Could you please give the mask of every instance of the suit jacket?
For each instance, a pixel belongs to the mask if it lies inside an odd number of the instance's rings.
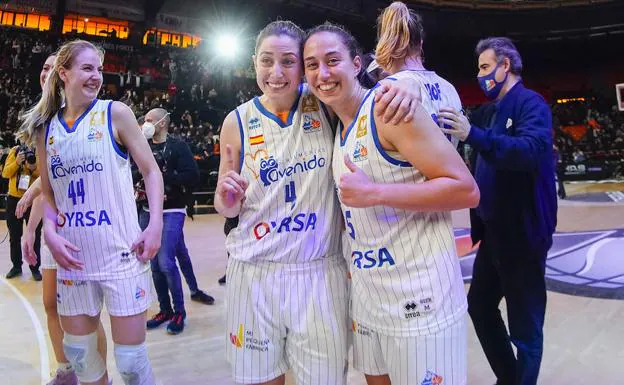
[[[471,161],[473,172],[481,193],[481,201],[476,209],[471,210],[472,239],[474,243],[483,239],[486,232],[497,239],[499,247],[513,250],[534,251],[541,252],[550,248],[557,218],[557,203],[552,152],[552,115],[549,107],[540,95],[525,88],[520,81],[498,102],[485,105],[475,111],[471,119],[471,130],[466,142],[473,147],[475,159]]]

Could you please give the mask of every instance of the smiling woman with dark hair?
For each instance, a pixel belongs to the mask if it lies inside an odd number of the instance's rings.
[[[351,314],[354,334],[354,366],[365,373],[369,385],[391,384],[406,385],[444,378],[450,385],[466,385],[466,300],[453,235],[450,211],[475,206],[479,199],[479,190],[459,155],[422,106],[417,109],[414,120],[393,126],[384,122],[374,113],[375,103],[372,90],[365,89],[360,81],[363,68],[355,40],[351,34],[339,26],[325,24],[310,30],[304,44],[304,64],[306,79],[315,96],[334,110],[340,120],[334,151],[332,168],[340,199],[350,251],[344,258],[352,262]]]

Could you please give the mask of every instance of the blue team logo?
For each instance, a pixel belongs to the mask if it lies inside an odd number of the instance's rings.
[[[61,159],[60,155],[56,154],[57,155],[52,155],[50,159],[50,165],[52,177],[55,179],[58,177],[57,174],[57,169],[61,168],[62,170],[63,166],[63,163]]]
[[[425,377],[421,383],[421,385],[439,385],[443,384],[443,377],[438,375],[435,373],[429,370],[426,371]]]
[[[101,140],[103,136],[103,133],[95,128],[93,127],[91,127],[88,135],[87,138],[89,142],[92,142]]]
[[[624,263],[622,263],[622,250],[624,250],[624,229],[613,230],[561,233],[554,234],[553,244],[547,256],[545,274],[548,290],[579,296],[616,299],[624,299]],[[472,277],[472,268],[477,249],[464,249],[468,252],[463,257],[460,250],[460,263],[463,277],[468,283]],[[458,247],[469,241],[469,229],[456,229],[455,234]]]
[[[367,159],[368,154],[368,150],[366,146],[359,141],[357,141],[355,147],[355,149],[353,155],[353,161],[356,162],[362,161]]]
[[[316,132],[321,130],[321,123],[319,120],[313,119],[310,115],[306,114],[305,113],[304,118],[303,126],[304,133],[309,133]]]
[[[314,154],[311,158],[300,160],[280,170],[277,160],[272,156],[260,160],[260,165],[259,176],[265,187],[267,187],[285,177],[289,177],[295,174],[300,173],[308,172],[316,169],[325,167],[326,163],[326,159],[324,157]]]
[[[269,186],[272,182],[269,178],[269,174],[277,170],[278,164],[274,158],[275,157],[271,156],[267,159],[261,159],[260,164],[260,177],[265,186]]]
[[[146,295],[146,293],[144,289],[138,286],[137,286],[135,290],[135,298],[136,300],[140,300],[140,299],[145,297]]]

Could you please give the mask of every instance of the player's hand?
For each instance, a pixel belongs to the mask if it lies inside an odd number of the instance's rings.
[[[155,257],[159,250],[161,245],[162,229],[162,222],[159,227],[151,223],[147,227],[134,242],[131,247],[131,251],[135,253],[138,260],[144,263],[149,261]]]
[[[383,116],[383,122],[387,123],[390,122],[394,125],[400,124],[401,120],[408,122],[412,120],[418,107],[421,103],[422,99],[420,92],[420,85],[415,79],[407,78],[400,81],[388,80],[381,81],[379,86],[375,93],[375,114],[379,117]]]
[[[59,266],[67,270],[84,270],[84,263],[72,256],[71,252],[80,252],[80,249],[58,234],[53,231],[45,231],[44,235],[46,243],[54,259]]]
[[[228,171],[220,177],[217,184],[216,193],[220,196],[221,200],[225,207],[230,208],[238,204],[244,199],[246,190],[249,184],[245,178],[235,171],[234,162],[233,151],[230,145],[226,145],[226,149],[225,158]]]
[[[464,142],[469,135],[471,129],[471,125],[467,117],[452,108],[444,107],[440,108],[440,112],[438,116],[438,121],[441,127],[442,132],[450,135]]]
[[[35,197],[35,196],[32,189],[28,189],[20,199],[17,204],[15,213],[16,217],[21,219],[26,212],[30,207],[32,204]]]
[[[378,204],[378,194],[376,190],[376,184],[371,181],[364,171],[352,162],[347,154],[344,155],[344,163],[350,171],[341,175],[339,185],[339,193],[341,202],[350,207],[355,207],[359,208],[370,207]]]
[[[37,264],[37,256],[34,250],[35,234],[27,230],[23,234],[21,240],[21,248],[22,254],[24,258],[29,265],[34,266]]]

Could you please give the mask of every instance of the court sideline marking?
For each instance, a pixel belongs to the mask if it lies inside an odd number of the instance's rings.
[[[41,365],[41,384],[45,385],[50,372],[48,348],[42,326],[31,304],[15,286],[10,283],[4,278],[0,277],[0,282],[4,283],[19,299],[29,315],[35,330],[39,348],[39,353]]]

